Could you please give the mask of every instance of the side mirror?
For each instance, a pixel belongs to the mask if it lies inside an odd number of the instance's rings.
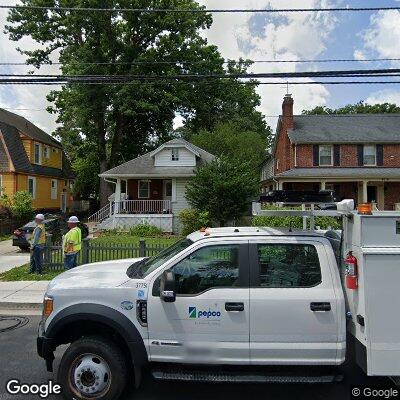
[[[161,277],[160,284],[160,297],[163,301],[168,302],[175,302],[176,298],[175,289],[175,277],[174,273],[170,270],[165,270],[167,271],[164,271]]]

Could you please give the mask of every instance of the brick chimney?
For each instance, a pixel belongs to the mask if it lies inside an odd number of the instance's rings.
[[[293,107],[294,101],[291,94],[286,94],[283,101],[282,106],[282,111],[283,123],[287,129],[292,129],[294,126],[293,111]]]

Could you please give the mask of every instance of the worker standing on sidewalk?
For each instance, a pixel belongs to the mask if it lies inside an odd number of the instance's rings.
[[[30,271],[30,273],[35,273],[42,274],[42,270],[43,252],[45,241],[45,228],[43,223],[44,219],[44,214],[37,214],[35,217],[36,226],[33,232],[31,243]]]
[[[78,226],[79,220],[76,216],[72,216],[67,220],[69,230],[66,234],[63,239],[64,263],[64,267],[68,270],[77,266],[77,260],[78,254],[81,249],[82,235],[81,230]]]

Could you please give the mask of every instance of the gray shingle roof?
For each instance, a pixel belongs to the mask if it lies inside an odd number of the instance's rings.
[[[0,121],[16,128],[22,133],[35,140],[57,147],[62,148],[61,143],[52,137],[32,123],[23,117],[14,113],[8,111],[0,108]]]
[[[314,143],[318,144],[323,143],[400,143],[400,114],[359,114],[353,115],[348,114],[344,115],[304,115],[294,116],[294,129],[287,132],[292,143],[299,144]]]
[[[27,155],[21,139],[20,137],[19,130],[15,127],[0,121],[0,131],[16,172],[22,172],[30,174],[35,174],[63,178],[72,179],[74,178],[74,174],[71,168],[69,160],[68,160],[63,153],[63,168],[61,169],[39,165],[33,164],[32,165]],[[7,159],[7,163],[2,162],[0,167],[2,172],[8,172],[8,157]],[[0,159],[8,156],[6,155],[4,147],[0,153]]]
[[[141,156],[127,162],[102,173],[100,176],[105,177],[128,176],[156,176],[163,177],[186,176],[194,176],[194,167],[154,167],[154,159],[151,155],[152,151]],[[164,144],[171,145],[175,144],[186,145],[201,155],[197,159],[197,166],[200,166],[212,161],[215,157],[206,151],[190,143],[183,139],[172,139]]]
[[[316,167],[314,168],[295,168],[276,175],[277,178],[353,178],[358,178],[363,179],[374,178],[381,179],[385,178],[400,179],[400,168],[359,167],[353,168],[326,168]]]

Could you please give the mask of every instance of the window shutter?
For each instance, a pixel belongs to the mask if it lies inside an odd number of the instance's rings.
[[[363,145],[359,145],[357,146],[358,160],[358,166],[362,166],[364,165],[363,154]]]
[[[315,166],[319,166],[319,145],[313,145],[313,165]]]
[[[384,162],[384,157],[383,150],[384,152],[383,146],[382,144],[378,144],[377,146],[376,144],[376,150],[377,166],[383,166]]]
[[[340,166],[340,145],[334,145],[334,163],[333,161],[334,166]]]

